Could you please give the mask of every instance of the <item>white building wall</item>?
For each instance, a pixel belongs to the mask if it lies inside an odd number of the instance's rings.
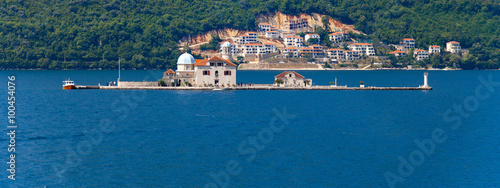
[[[279,33],[277,32],[266,32],[266,38],[274,39],[278,39],[279,37]]]
[[[460,53],[461,49],[461,47],[459,43],[448,42],[446,45],[446,50],[452,53]]]
[[[202,86],[211,84],[215,86],[215,80],[219,80],[219,86],[222,86],[223,83],[226,86],[231,86],[236,83],[236,67],[232,66],[197,66],[195,69],[196,82],[197,86]],[[210,71],[210,75],[203,75],[203,71]],[[231,71],[231,75],[224,75],[224,71]],[[218,70],[218,76],[215,75]]]

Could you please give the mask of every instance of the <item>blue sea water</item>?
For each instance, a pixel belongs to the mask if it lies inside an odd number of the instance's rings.
[[[393,182],[396,187],[500,187],[500,86],[485,87],[479,78],[500,82],[500,71],[429,71],[429,84],[433,87],[431,91],[158,91],[102,90],[62,90],[62,81],[70,77],[78,85],[91,85],[104,84],[117,78],[117,71],[0,71],[1,126],[0,147],[1,168],[0,187],[208,187],[216,185],[231,187],[387,187]],[[362,79],[367,86],[417,86],[423,84],[423,71],[297,71],[318,85],[327,85],[337,77],[339,85],[357,86]],[[16,75],[16,104],[18,128],[16,132],[16,181],[8,180],[9,140],[7,133],[7,75]],[[279,71],[238,71],[237,82],[254,83],[272,83]],[[162,75],[162,71],[121,71],[122,80],[156,80]],[[434,149],[428,143],[422,150],[414,141],[429,143],[433,138]],[[392,173],[389,183],[385,177]]]

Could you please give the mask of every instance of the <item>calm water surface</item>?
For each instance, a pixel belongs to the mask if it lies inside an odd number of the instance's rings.
[[[395,187],[500,187],[500,87],[494,87],[492,93],[467,111],[467,118],[460,118],[461,124],[457,129],[451,129],[456,121],[449,123],[443,117],[447,110],[468,100],[468,107],[474,104],[475,89],[482,83],[477,78],[491,76],[494,81],[500,82],[500,71],[429,71],[429,84],[435,89],[431,91],[174,91],[62,90],[62,81],[69,77],[79,85],[91,85],[104,84],[117,78],[117,71],[0,71],[0,97],[3,101],[0,146],[3,170],[0,187],[201,187],[219,182],[230,187],[388,187],[384,173],[393,173],[403,179]],[[362,79],[367,86],[417,86],[423,84],[423,71],[297,71],[307,78],[312,78],[314,84],[327,85],[337,77],[339,85],[357,86]],[[18,116],[16,181],[7,180],[8,141],[7,133],[7,75],[16,75],[17,112]],[[279,71],[238,71],[237,82],[258,83],[272,83]],[[420,158],[422,152],[414,142],[431,139],[433,130],[442,130],[447,138],[445,142],[436,144],[433,152]],[[162,71],[122,71],[122,80],[158,80]],[[398,170],[401,163],[398,157],[420,163],[412,166],[413,170],[403,169],[403,175]],[[238,165],[238,173],[225,177],[227,164]],[[282,113],[286,110],[289,115],[288,125],[278,118],[276,112]],[[270,122],[283,129],[270,133]],[[251,144],[252,138],[257,138],[256,146]],[[482,88],[481,93],[490,91]]]

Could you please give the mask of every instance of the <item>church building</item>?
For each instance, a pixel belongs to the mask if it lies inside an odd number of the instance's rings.
[[[163,79],[167,84],[174,83],[175,86],[216,86],[227,87],[232,86],[236,84],[236,70],[237,66],[233,63],[228,60],[215,56],[211,58],[207,59],[199,60],[195,60],[193,56],[188,53],[183,53],[179,58],[177,62],[177,70],[174,72],[173,70],[169,70],[164,73]]]

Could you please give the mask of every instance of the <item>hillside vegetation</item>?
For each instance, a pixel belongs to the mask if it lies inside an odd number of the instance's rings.
[[[471,54],[463,61],[468,63],[467,68],[498,67],[500,56],[500,0],[494,0],[330,0],[234,0],[195,0],[189,1],[175,0],[4,0],[0,2],[0,68],[34,68],[55,69],[68,68],[72,69],[85,68],[115,68],[117,58],[121,57],[124,68],[169,68],[174,66],[177,58],[180,54],[177,43],[183,36],[200,34],[214,29],[231,28],[243,30],[256,30],[257,26],[256,15],[279,11],[286,14],[317,13],[328,15],[346,24],[351,24],[374,40],[397,44],[402,37],[412,37],[416,39],[417,47],[427,49],[428,45],[435,44],[444,46],[447,41],[453,40],[461,42],[463,48],[471,48]]]

